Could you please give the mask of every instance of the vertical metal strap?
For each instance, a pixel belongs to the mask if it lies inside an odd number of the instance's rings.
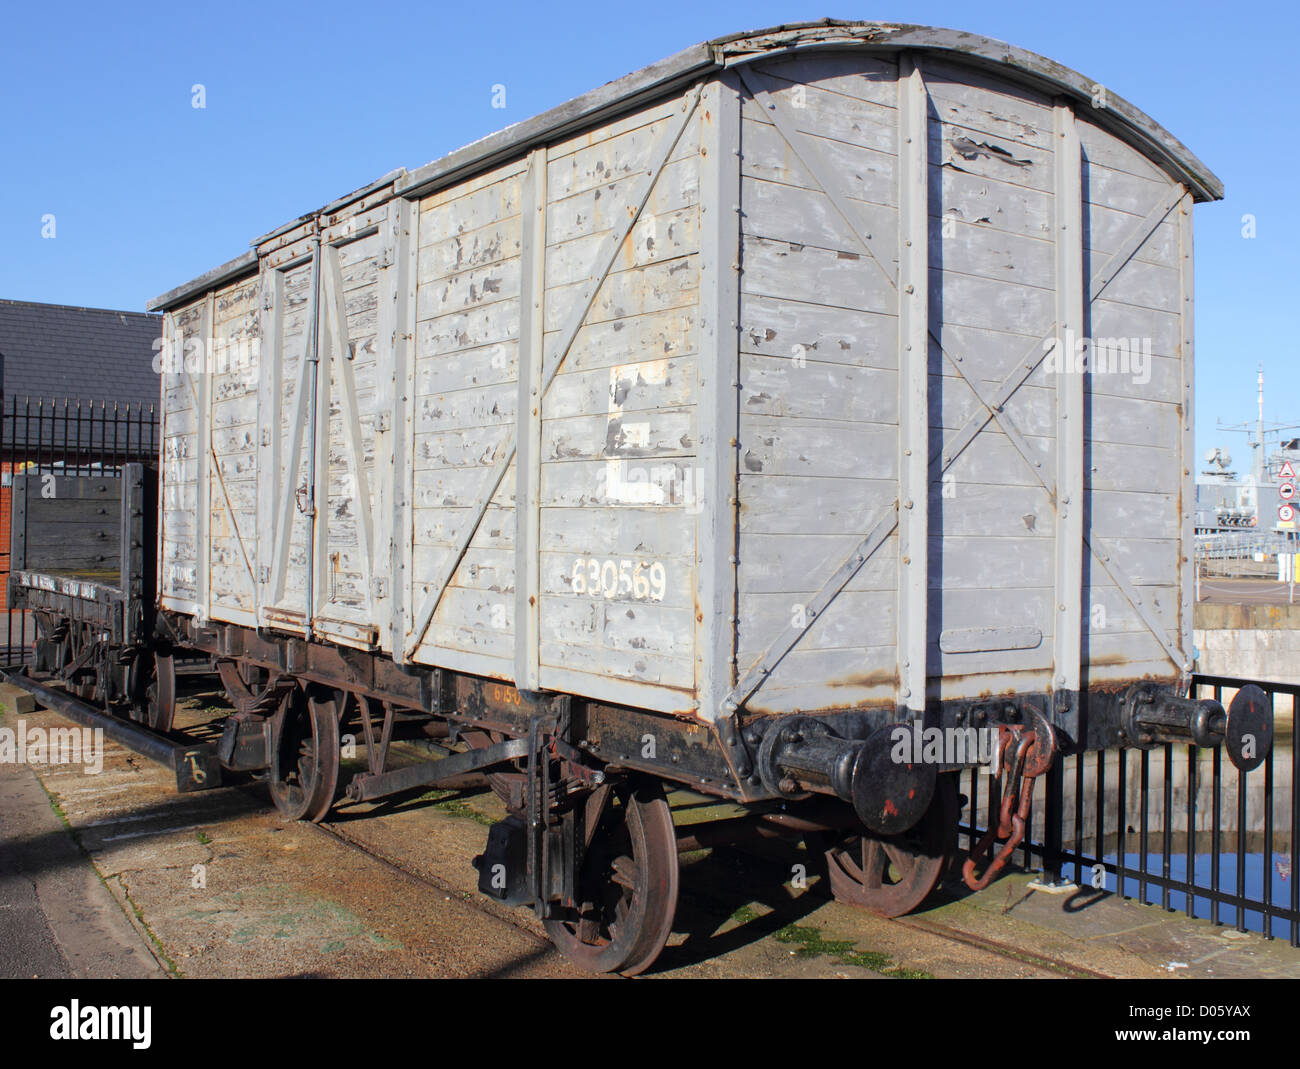
[[[214,318],[214,293],[208,291],[200,321],[200,350],[204,365],[199,370],[199,383],[196,400],[198,465],[196,489],[196,581],[197,585],[196,596],[198,612],[205,621],[210,617],[210,537],[212,441],[211,428],[211,376],[208,365]]]
[[[1085,370],[1075,362],[1085,337],[1082,211],[1082,159],[1080,142],[1071,105],[1059,104],[1054,107],[1055,125],[1054,195],[1055,215],[1056,318],[1059,335],[1056,347],[1056,511],[1053,684],[1057,691],[1078,692],[1082,649],[1083,590],[1082,577],[1084,538],[1084,410]]]
[[[315,323],[313,341],[308,357],[310,384],[308,426],[312,436],[309,452],[308,499],[311,505],[308,517],[308,543],[306,616],[305,623],[308,638],[313,634],[313,623],[328,593],[327,555],[328,525],[325,518],[328,508],[328,441],[331,377],[329,367],[321,368],[321,332],[330,313],[325,303],[325,271],[338,252],[317,238],[315,253]]]
[[[391,656],[397,664],[405,661],[404,639],[411,595],[411,559],[413,551],[413,468],[414,370],[416,359],[416,288],[418,273],[418,205],[402,198],[396,202],[394,287],[393,344],[392,453],[391,584],[389,644]]]
[[[898,545],[898,648],[899,704],[917,714],[925,712],[927,639],[929,458],[928,169],[928,96],[921,71],[911,55],[902,55],[899,62],[897,93],[899,120],[898,220],[899,224],[898,324],[899,412],[898,465],[899,482]]]
[[[257,543],[254,606],[259,624],[266,623],[262,611],[274,602],[270,580],[275,554],[276,515],[284,489],[281,485],[281,436],[279,432],[283,349],[282,342],[282,312],[284,301],[283,273],[263,263],[258,396],[257,489]]]
[[[1180,317],[1179,357],[1181,381],[1180,455],[1179,466],[1181,514],[1178,554],[1178,568],[1180,595],[1180,612],[1179,643],[1184,652],[1183,671],[1189,681],[1192,668],[1195,548],[1194,496],[1195,492],[1193,468],[1195,448],[1193,425],[1194,411],[1193,374],[1194,370],[1193,327],[1193,236],[1192,225],[1193,197],[1184,190],[1177,215],[1179,239]]]
[[[374,371],[375,386],[373,432],[373,460],[371,471],[374,497],[373,518],[372,569],[368,576],[372,609],[371,621],[375,626],[378,644],[384,649],[390,634],[394,565],[393,505],[395,462],[395,409],[394,398],[398,372],[398,314],[405,261],[404,227],[401,222],[401,206],[409,202],[399,198],[387,203],[379,234],[382,243],[376,287],[378,303],[376,338],[377,355],[388,351],[392,358],[386,362],[380,356]]]
[[[521,276],[517,416],[519,431],[516,465],[515,614],[515,684],[520,690],[539,690],[540,543],[542,390],[547,196],[547,150],[545,146],[532,151],[525,176],[521,213]]]
[[[727,71],[707,87],[703,110],[713,121],[701,123],[700,191],[701,233],[700,282],[700,354],[697,360],[697,394],[699,401],[699,477],[695,482],[697,497],[697,567],[702,614],[696,639],[696,680],[701,716],[714,719],[736,677],[736,630],[738,474],[740,271],[740,196],[741,104],[736,74]]]

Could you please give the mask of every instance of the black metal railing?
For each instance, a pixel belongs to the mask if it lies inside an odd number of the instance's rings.
[[[1300,798],[1294,788],[1300,773],[1300,732],[1295,715],[1300,685],[1197,674],[1192,677],[1191,696],[1228,702],[1238,688],[1252,682],[1264,690],[1272,704],[1277,728],[1273,749],[1261,767],[1247,774],[1236,769],[1221,751],[1166,743],[1151,750],[1113,750],[1066,756],[1036,782],[1026,840],[1011,859],[1025,868],[1042,870],[1046,882],[1062,879],[1197,917],[1289,940],[1291,946],[1300,947]],[[988,777],[977,769],[962,778],[970,803],[962,829],[968,846],[987,826]]]
[[[126,462],[157,463],[159,447],[159,426],[157,405],[108,401],[10,397],[0,404],[0,597],[5,608],[4,664],[17,667],[28,659],[36,628],[26,612],[9,609],[8,578],[11,566],[12,481],[15,475],[38,474],[119,477]]]

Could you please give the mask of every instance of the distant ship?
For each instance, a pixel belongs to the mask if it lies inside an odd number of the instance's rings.
[[[1230,426],[1219,425],[1219,431],[1246,432],[1251,453],[1250,472],[1239,477],[1232,467],[1232,456],[1220,447],[1211,448],[1203,457],[1207,467],[1198,474],[1195,487],[1195,529],[1198,536],[1211,536],[1244,530],[1271,534],[1284,532],[1289,539],[1297,536],[1300,498],[1292,499],[1290,511],[1282,506],[1289,504],[1282,495],[1283,476],[1300,472],[1300,437],[1284,437],[1300,429],[1296,426],[1266,426],[1263,416],[1263,372],[1261,364],[1258,376],[1258,418],[1256,423]]]

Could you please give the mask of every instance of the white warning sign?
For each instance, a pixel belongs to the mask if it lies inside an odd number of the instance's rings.
[[[1282,480],[1294,480],[1296,476],[1295,468],[1290,461],[1284,461],[1278,477]]]

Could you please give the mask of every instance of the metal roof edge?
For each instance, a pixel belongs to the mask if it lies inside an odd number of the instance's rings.
[[[540,143],[564,136],[611,113],[630,110],[647,99],[667,93],[702,73],[720,68],[710,43],[702,43],[683,50],[668,58],[608,83],[528,119],[486,136],[408,173],[405,180],[397,184],[395,191],[404,197],[413,198],[453,181],[465,171],[482,169]]]
[[[825,20],[715,39],[710,44],[726,66],[755,61],[799,49],[858,45],[882,49],[910,49],[955,54],[980,67],[1047,92],[1057,92],[1090,105],[1097,120],[1119,134],[1155,161],[1180,174],[1198,201],[1223,199],[1223,183],[1186,145],[1139,108],[1107,88],[1103,107],[1093,104],[1095,91],[1103,86],[1072,69],[1034,52],[970,32],[911,24],[844,22]]]
[[[417,197],[546,141],[561,137],[584,125],[634,108],[648,97],[665,94],[685,82],[711,71],[802,49],[860,47],[882,50],[912,49],[955,54],[985,69],[996,71],[1028,85],[1092,104],[1094,91],[1098,84],[1064,65],[993,38],[962,31],[911,24],[843,21],[824,19],[717,37],[611,82],[534,117],[487,136],[411,172],[394,186],[396,194]],[[1198,201],[1223,199],[1223,182],[1176,137],[1118,94],[1107,91],[1105,108],[1095,108],[1098,120],[1184,179]]]
[[[329,202],[320,208],[297,217],[255,238],[250,245],[255,247],[309,221],[330,213],[385,186],[396,182],[407,173],[405,168],[399,167],[387,173],[381,177]]]
[[[593,123],[630,110],[710,72],[799,50],[857,47],[886,51],[908,49],[957,55],[983,69],[994,71],[1028,86],[1092,104],[1097,83],[1047,57],[974,33],[912,24],[823,20],[730,34],[703,42],[471,143],[410,172],[400,168],[316,211],[299,217],[255,239],[254,246],[392,182],[394,194],[412,199],[488,168],[536,145],[564,136]],[[1096,120],[1186,183],[1197,201],[1220,200],[1224,194],[1223,182],[1177,138],[1141,110],[1108,89],[1105,106],[1094,108]],[[234,277],[257,260],[251,251],[151,301],[146,307],[151,311],[174,305],[185,296]]]
[[[146,310],[150,312],[167,310],[195,293],[203,291],[256,269],[257,265],[257,254],[255,249],[250,249],[231,260],[147,302]]]

